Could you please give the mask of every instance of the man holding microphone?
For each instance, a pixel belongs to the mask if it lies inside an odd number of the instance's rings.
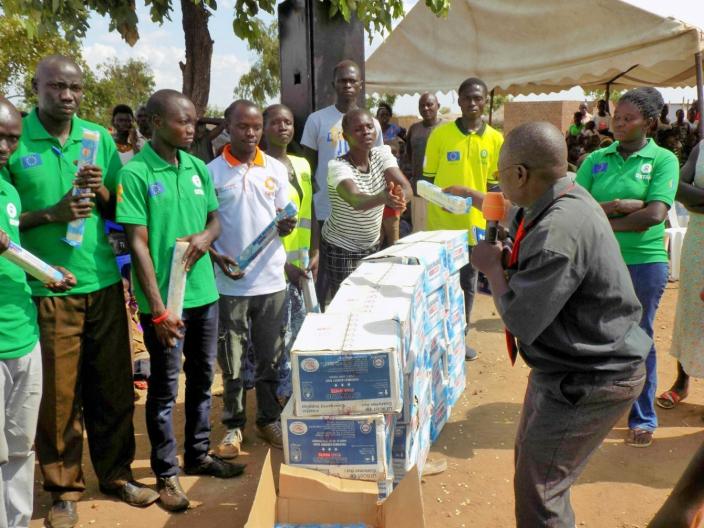
[[[505,252],[501,243],[481,242],[472,250],[472,265],[487,276],[497,310],[506,325],[511,361],[519,353],[531,369],[515,446],[515,481],[516,519],[518,528],[541,526],[573,528],[576,520],[569,499],[569,489],[611,428],[639,395],[645,379],[644,361],[652,341],[638,326],[641,310],[606,216],[591,196],[566,175],[566,147],[560,131],[548,123],[529,123],[512,130],[501,149],[498,166],[499,183],[506,197],[519,207],[509,232],[514,241],[512,253]]]

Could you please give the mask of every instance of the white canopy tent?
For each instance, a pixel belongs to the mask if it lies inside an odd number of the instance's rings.
[[[468,76],[480,77],[496,93],[513,94],[546,93],[569,89],[575,86],[628,88],[639,86],[681,87],[697,85],[700,108],[702,104],[701,53],[704,48],[704,31],[672,18],[665,18],[618,0],[453,0],[448,18],[437,18],[420,0],[410,11],[389,36],[366,61],[366,87],[369,92],[405,94],[454,90]]]

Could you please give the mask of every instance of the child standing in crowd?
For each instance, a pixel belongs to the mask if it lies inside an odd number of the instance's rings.
[[[217,211],[218,205],[211,179],[203,162],[186,152],[193,139],[196,120],[194,104],[186,97],[175,90],[159,90],[151,96],[146,106],[152,124],[152,139],[119,174],[117,221],[125,225],[136,279],[134,283],[146,345],[150,355],[151,373],[146,402],[146,420],[151,446],[151,466],[157,478],[157,487],[162,506],[171,512],[188,509],[189,500],[180,484],[176,437],[173,428],[173,411],[177,395],[182,356],[186,376],[184,473],[191,475],[208,475],[226,479],[244,472],[244,465],[229,463],[209,453],[211,391],[217,342],[218,296],[208,249],[221,231]],[[170,276],[172,254],[177,238],[190,242],[183,259],[188,272],[182,314],[170,313],[165,305]]]

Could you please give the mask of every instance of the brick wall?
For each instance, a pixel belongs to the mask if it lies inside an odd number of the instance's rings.
[[[504,135],[519,125],[527,122],[538,121],[546,121],[552,123],[564,133],[573,121],[574,113],[579,110],[580,101],[536,101],[534,102],[507,102],[504,106],[504,125],[503,129]],[[593,104],[589,104],[590,113],[594,113],[592,111]]]

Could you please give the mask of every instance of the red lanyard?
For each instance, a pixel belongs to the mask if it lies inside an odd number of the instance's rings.
[[[569,192],[575,188],[576,184],[573,183],[553,200],[544,210],[539,216],[526,226],[525,223],[525,218],[522,218],[517,229],[512,249],[509,260],[509,268],[513,268],[517,266],[520,246],[521,242],[529,230],[536,225],[543,215],[552,205]],[[505,327],[506,342],[510,361],[512,366],[514,365],[518,354],[518,343],[516,337]]]

